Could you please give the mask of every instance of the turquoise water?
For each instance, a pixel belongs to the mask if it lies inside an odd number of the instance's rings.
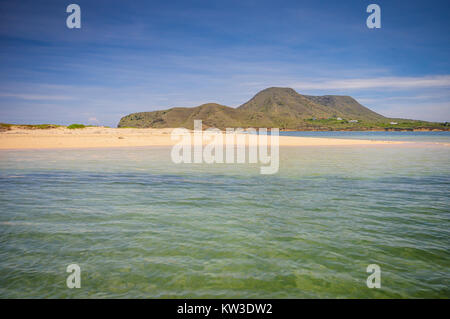
[[[401,131],[397,132],[375,131],[299,131],[281,131],[280,135],[290,136],[313,137],[335,138],[354,139],[380,140],[391,141],[433,142],[450,143],[450,131],[432,132],[425,131],[423,132],[416,131],[416,132],[407,131],[403,132]]]
[[[450,213],[449,206],[450,184],[450,147],[436,144],[417,144],[362,147],[287,147],[280,150],[280,172],[275,175],[259,175],[258,165],[175,165],[170,162],[170,148],[131,148],[113,149],[0,151],[0,298],[73,298],[115,297],[124,298],[209,298],[214,297],[257,298],[417,298],[450,298]],[[81,289],[66,288],[66,267],[73,262],[81,266]],[[366,266],[377,263],[381,268],[381,289],[369,289],[366,285]]]

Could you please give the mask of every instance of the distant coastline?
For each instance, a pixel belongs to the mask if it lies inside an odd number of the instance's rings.
[[[360,127],[356,129],[305,129],[301,130],[291,129],[280,129],[280,131],[284,131],[305,132],[330,132],[334,131],[339,132],[366,132],[364,131],[371,132],[369,131],[376,132],[443,132],[450,131],[450,127],[438,128],[407,128],[409,129],[403,128],[383,128],[385,129],[377,128],[369,128],[365,129]]]
[[[436,127],[402,128],[397,128],[393,127],[387,128],[369,128],[359,127],[342,129],[338,128],[326,128],[322,127],[318,128],[290,129],[280,128],[279,131],[290,132],[334,132],[332,131],[341,132],[379,132],[441,132],[450,131],[450,127],[445,125],[441,128]],[[31,130],[46,130],[59,128],[62,129],[73,129],[96,128],[102,129],[111,127],[105,126],[86,125],[78,124],[73,124],[68,126],[53,124],[18,124],[0,123],[0,133],[12,130],[25,130],[23,131]],[[119,129],[124,129],[131,128],[141,130],[150,129],[152,128],[134,127],[119,127]],[[440,125],[444,123],[436,123]],[[166,128],[170,130],[174,128]],[[244,130],[249,127],[245,127]]]

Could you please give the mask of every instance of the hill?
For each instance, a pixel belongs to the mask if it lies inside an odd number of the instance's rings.
[[[119,123],[118,127],[159,128],[165,128],[184,127],[189,129],[193,129],[194,120],[201,119],[204,127],[216,127],[220,128],[233,127],[239,127],[242,123],[240,119],[240,115],[237,109],[213,103],[210,103],[191,108],[185,108],[177,107],[166,110],[160,111],[133,113],[122,118]]]
[[[216,127],[222,129],[229,128],[268,127],[277,127],[282,129],[301,130],[358,130],[381,129],[445,129],[444,124],[398,119],[394,120],[385,117],[365,107],[349,96],[338,96],[334,95],[316,96],[302,95],[290,88],[282,88],[272,87],[261,91],[247,102],[236,108],[213,103],[204,104],[193,108],[183,108],[177,107],[160,111],[133,113],[121,118],[118,127],[162,128],[181,127],[192,129],[194,119],[202,119],[204,127]]]

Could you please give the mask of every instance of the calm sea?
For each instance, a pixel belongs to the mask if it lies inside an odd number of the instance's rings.
[[[450,146],[425,142],[449,140],[449,136],[431,136],[407,136],[408,140],[421,142],[402,145],[359,147],[286,147],[280,149],[280,172],[275,175],[259,175],[258,165],[231,165],[171,164],[169,148],[146,148],[0,151],[0,298],[40,297],[59,298],[128,297],[145,298],[207,298],[211,297],[260,298],[406,298],[450,298]],[[81,289],[66,288],[66,266],[74,263],[81,267]],[[381,266],[381,289],[368,289],[366,268],[370,263]],[[399,133],[384,133],[383,138],[397,139]]]
[[[281,136],[289,136],[312,137],[333,138],[354,139],[377,140],[395,141],[430,142],[439,142],[450,143],[450,131],[434,132],[430,132],[426,131],[422,132],[411,132],[407,131],[403,132],[368,131],[319,131],[315,132],[311,131],[284,131],[279,133]]]

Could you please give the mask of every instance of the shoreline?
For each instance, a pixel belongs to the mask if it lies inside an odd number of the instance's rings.
[[[97,148],[124,147],[157,146],[172,146],[180,142],[177,140],[173,141],[171,138],[171,133],[173,129],[133,128],[120,128],[88,127],[81,129],[68,129],[63,127],[44,129],[45,130],[16,128],[6,131],[0,132],[0,150],[29,149],[68,149]],[[409,142],[397,141],[381,141],[332,138],[310,137],[279,136],[279,146],[357,146],[380,145],[405,144]],[[243,144],[235,141],[239,135],[241,139],[245,139],[245,144],[249,146],[249,141],[248,134],[234,134],[236,138],[233,138],[233,144]],[[210,142],[204,141],[204,146]]]
[[[447,130],[441,129],[404,129],[390,128],[388,129],[350,129],[322,130],[324,129],[313,130],[303,129],[305,130],[285,129],[280,129],[280,132],[284,131],[285,132],[446,132],[450,131],[450,129],[445,129]]]

